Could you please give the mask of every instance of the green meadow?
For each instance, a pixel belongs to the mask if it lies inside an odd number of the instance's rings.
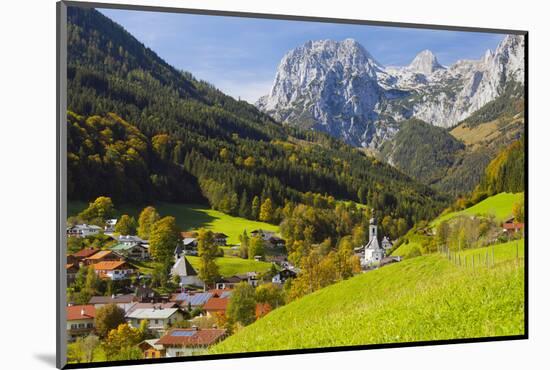
[[[177,224],[182,231],[189,231],[204,228],[217,232],[222,232],[228,235],[228,244],[235,244],[239,243],[239,237],[245,229],[248,233],[255,229],[261,229],[278,232],[278,226],[262,222],[250,220],[225,214],[225,213],[208,208],[207,206],[194,204],[181,204],[161,202],[152,203],[162,217],[167,216],[172,216],[176,218]],[[131,205],[121,205],[120,207],[115,204],[119,214],[128,214],[137,218],[143,207]],[[68,216],[76,215],[88,206],[83,202],[69,202],[68,207]]]
[[[254,271],[259,273],[268,271],[271,267],[272,264],[268,262],[245,259],[237,257],[220,257],[215,259],[216,263],[219,268],[220,275],[227,277],[238,274],[242,274]],[[195,256],[185,256],[195,269],[198,269],[199,263],[199,257]]]
[[[230,353],[389,343],[517,335],[524,334],[524,267],[513,259],[502,259],[494,267],[472,270],[456,266],[439,253],[410,259],[359,275],[350,279],[322,289],[275,310],[249,326],[244,328],[211,349],[209,353]]]
[[[260,273],[270,270],[272,264],[268,262],[259,261],[244,259],[237,257],[217,257],[215,260],[219,268],[220,275],[227,277],[254,271]],[[137,268],[142,274],[151,274],[158,263],[153,261],[136,261],[132,260],[131,264]],[[186,256],[186,257],[193,267],[198,271],[199,265],[199,257],[195,256]]]
[[[479,215],[487,216],[494,215],[497,221],[502,222],[507,218],[512,216],[512,208],[514,204],[524,198],[524,192],[519,193],[500,193],[490,197],[466,209],[460,211],[448,213],[440,216],[434,220],[431,224],[434,227],[443,221],[449,220],[462,215],[470,216]]]

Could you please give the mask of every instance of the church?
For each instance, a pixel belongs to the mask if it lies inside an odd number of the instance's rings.
[[[392,246],[392,244],[388,238],[386,237],[383,238],[381,243],[379,243],[378,234],[378,229],[377,220],[375,216],[375,212],[376,211],[372,210],[372,217],[369,222],[369,238],[368,243],[360,248],[360,250],[364,250],[364,254],[360,264],[365,267],[367,266],[376,265],[380,263]]]

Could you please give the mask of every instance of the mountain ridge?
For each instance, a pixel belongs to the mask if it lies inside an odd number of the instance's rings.
[[[352,145],[375,149],[395,135],[399,129],[399,122],[413,117],[437,126],[452,127],[502,94],[508,84],[515,82],[523,85],[524,65],[524,41],[521,35],[507,35],[499,44],[494,52],[489,50],[477,60],[460,60],[448,67],[442,66],[431,51],[425,50],[418,53],[410,64],[404,67],[384,67],[360,44],[354,40],[335,41],[331,40],[310,41],[286,53],[280,62],[273,85],[268,94],[258,99],[256,106],[277,120],[302,127],[323,131],[340,138]]]

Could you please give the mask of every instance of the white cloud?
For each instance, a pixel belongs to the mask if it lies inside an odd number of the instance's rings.
[[[226,94],[231,96],[236,99],[245,100],[253,105],[261,96],[266,95],[270,91],[273,81],[272,79],[261,81],[247,81],[226,79],[216,81],[216,87]]]

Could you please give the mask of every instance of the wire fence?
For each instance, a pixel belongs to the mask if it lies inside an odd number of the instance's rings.
[[[523,245],[521,247],[519,241],[513,243],[509,243],[505,246],[499,245],[493,245],[486,247],[476,249],[456,250],[452,250],[447,246],[438,246],[438,252],[446,257],[450,262],[459,267],[473,270],[485,268],[486,269],[494,267],[496,263],[507,261],[515,261],[517,266],[519,266],[519,262],[523,259]]]

